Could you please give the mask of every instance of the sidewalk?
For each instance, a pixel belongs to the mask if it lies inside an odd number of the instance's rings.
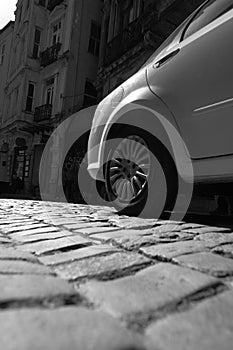
[[[112,208],[48,202],[7,199],[0,199],[0,348],[6,350],[130,350],[223,350],[232,350],[233,338],[233,233],[229,228],[209,226],[164,220],[131,218],[124,216],[118,217]]]

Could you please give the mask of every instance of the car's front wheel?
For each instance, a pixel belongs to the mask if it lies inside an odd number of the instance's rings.
[[[120,213],[130,215],[138,215],[143,212],[143,216],[158,217],[166,209],[172,206],[174,202],[177,188],[177,173],[174,163],[166,150],[156,138],[138,128],[124,128],[124,132],[117,135],[119,137],[107,151],[107,160],[105,168],[106,191],[109,199]]]

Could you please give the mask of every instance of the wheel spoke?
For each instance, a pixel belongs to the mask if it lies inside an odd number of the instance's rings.
[[[148,176],[144,174],[144,173],[139,171],[138,169],[136,172],[136,173],[140,178],[141,176],[144,180],[148,180],[147,179]]]

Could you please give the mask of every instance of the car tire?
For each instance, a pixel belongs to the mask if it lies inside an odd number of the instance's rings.
[[[178,183],[178,177],[176,167],[171,155],[158,139],[140,128],[124,126],[119,133],[119,129],[115,137],[113,132],[111,135],[111,146],[106,149],[105,156],[106,161],[104,168],[105,183],[108,199],[114,206],[120,214],[137,216],[141,214],[144,217],[160,217],[167,210],[172,210],[176,199]]]

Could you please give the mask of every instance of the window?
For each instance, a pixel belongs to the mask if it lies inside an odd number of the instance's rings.
[[[38,58],[40,45],[41,35],[41,30],[40,30],[37,28],[35,28],[34,38],[33,53],[33,58]]]
[[[202,7],[194,17],[184,33],[183,38],[184,39],[188,37],[207,25],[225,13],[229,10],[233,8],[232,0],[221,0],[223,1],[215,0],[211,0]]]
[[[52,105],[53,104],[54,92],[54,78],[51,78],[46,81],[45,98],[45,104],[49,105],[48,104]]]
[[[116,36],[123,30],[128,28],[130,23],[131,23],[137,19],[142,13],[144,9],[144,0],[130,0],[128,1],[116,2],[112,2],[110,24],[108,41],[110,41]]]
[[[52,26],[52,45],[54,45],[59,42],[61,42],[61,22],[60,20],[57,24]]]
[[[99,54],[100,42],[101,30],[101,26],[98,24],[92,21],[91,23],[91,27],[89,43],[88,51],[96,56],[100,55]]]
[[[31,112],[32,112],[33,106],[34,97],[35,87],[35,83],[31,82],[29,82],[28,86],[28,90],[26,104],[26,111]]]
[[[5,48],[5,44],[2,44],[0,48],[0,64],[3,64],[4,60]]]
[[[96,89],[91,81],[87,80],[86,79],[85,88],[83,104],[83,107],[88,107],[96,104],[97,100],[97,93]]]

